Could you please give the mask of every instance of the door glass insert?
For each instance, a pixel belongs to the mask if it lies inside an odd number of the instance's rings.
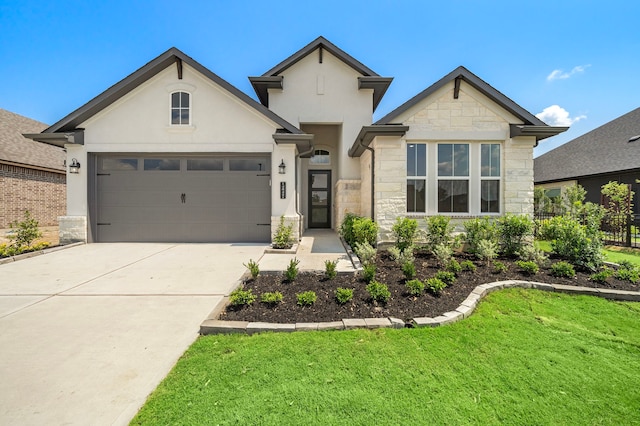
[[[309,211],[309,222],[308,226],[311,228],[331,228],[331,172],[326,170],[320,171],[310,170],[308,175],[309,179],[308,183]]]

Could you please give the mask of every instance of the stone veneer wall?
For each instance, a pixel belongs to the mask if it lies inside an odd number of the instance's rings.
[[[371,182],[371,153],[367,150],[361,155],[360,159],[361,181],[361,198],[360,215],[366,217],[372,217],[371,206]]]
[[[303,217],[293,216],[284,216],[284,222],[286,226],[293,225],[292,229],[293,233],[293,238],[296,244],[300,239],[301,235],[300,234],[300,224]],[[271,216],[271,236],[275,235],[277,229],[280,223],[280,216]]]
[[[393,241],[391,229],[397,217],[406,216],[406,154],[402,138],[377,137],[372,144],[375,151],[375,183],[374,191],[376,215],[374,219],[380,227],[378,241],[383,242]]]
[[[533,217],[534,207],[534,187],[533,164],[533,147],[535,139],[531,137],[523,138],[506,139],[504,146],[504,188],[502,192],[504,199],[504,213],[523,214]]]
[[[334,230],[339,230],[341,224],[347,212],[361,215],[361,180],[345,180],[341,179],[336,182],[333,195],[334,199],[333,226]]]
[[[59,226],[59,240],[61,245],[64,245],[79,242],[87,242],[87,220],[86,216],[61,216],[58,218]]]

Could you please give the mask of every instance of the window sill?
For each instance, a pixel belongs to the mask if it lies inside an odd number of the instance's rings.
[[[464,213],[446,213],[442,212],[430,213],[418,213],[413,212],[409,213],[405,213],[405,217],[410,218],[416,219],[420,219],[435,216],[444,216],[448,217],[452,219],[473,219],[487,217],[498,217],[502,215],[502,213],[482,213],[478,214]]]
[[[166,130],[170,133],[191,133],[195,131],[196,127],[192,125],[171,125],[166,127]]]

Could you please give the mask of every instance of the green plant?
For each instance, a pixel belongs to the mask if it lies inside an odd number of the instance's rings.
[[[465,230],[465,238],[467,245],[467,251],[472,254],[478,254],[480,242],[486,240],[492,241],[497,245],[498,238],[496,224],[490,221],[486,216],[485,218],[478,218],[465,221],[463,225]]]
[[[251,289],[245,290],[241,287],[231,292],[229,297],[230,305],[235,306],[239,306],[248,305],[254,302],[256,298]]]
[[[516,254],[520,260],[528,261],[532,261],[540,265],[544,265],[548,262],[548,257],[544,251],[536,247],[532,244],[527,244],[522,246]]]
[[[343,238],[349,245],[353,247],[355,242],[353,231],[353,223],[359,216],[353,213],[347,213],[343,219],[339,230],[340,234]]]
[[[615,272],[615,277],[620,280],[628,281],[634,284],[640,282],[640,268],[633,266],[629,267],[631,268],[622,267]]]
[[[590,278],[593,281],[600,283],[606,283],[607,279],[613,275],[613,271],[610,269],[605,267],[600,271],[591,275]]]
[[[456,276],[453,272],[445,271],[437,271],[434,277],[444,282],[448,285],[449,285],[453,284],[456,280]]]
[[[273,305],[280,303],[283,299],[283,294],[280,292],[275,291],[277,292],[266,292],[261,295],[261,302],[266,304]]]
[[[376,249],[372,246],[366,241],[364,242],[356,242],[355,245],[354,250],[363,265],[370,264],[374,263],[376,256]]]
[[[583,225],[568,216],[556,216],[544,223],[541,230],[541,234],[547,239],[551,239],[551,244],[552,252],[561,258],[579,267],[593,271],[597,270],[603,262],[601,232],[585,225]]]
[[[272,240],[272,244],[273,248],[278,249],[288,249],[292,247],[294,242],[293,235],[293,224],[285,225],[285,217],[281,215],[279,224],[273,236]]]
[[[497,224],[499,239],[499,246],[500,252],[508,256],[512,256],[519,252],[528,239],[533,240],[533,221],[526,215],[520,215],[508,214],[498,219]]]
[[[485,239],[487,240],[480,240],[477,245],[476,256],[482,260],[484,260],[488,263],[497,257],[497,253],[498,247],[496,241]]]
[[[461,262],[460,263],[461,269],[464,271],[469,271],[473,272],[476,271],[477,268],[475,264],[470,260],[465,260]]]
[[[314,304],[317,299],[317,294],[313,291],[306,291],[295,295],[297,299],[297,304],[301,306],[310,306]]]
[[[367,291],[374,302],[385,303],[390,299],[391,295],[387,285],[374,280],[369,283],[366,288]]]
[[[23,249],[28,247],[38,238],[42,237],[42,233],[39,228],[39,224],[37,220],[31,216],[30,210],[25,210],[24,215],[24,219],[21,221],[14,221],[10,223],[11,232],[8,237],[12,242],[11,245],[19,252],[23,251]]]
[[[426,234],[425,236],[427,248],[432,252],[436,246],[451,246],[453,238],[452,235],[454,227],[450,222],[450,218],[446,216],[438,215],[426,218]]]
[[[413,245],[416,237],[418,225],[417,220],[403,217],[398,217],[395,223],[392,227],[392,232],[396,240],[395,246],[402,252]]]
[[[459,274],[462,270],[462,266],[460,264],[457,260],[452,258],[447,264],[445,268],[446,270],[455,274],[455,275]]]
[[[248,263],[242,265],[244,266],[248,269],[249,269],[251,275],[253,279],[256,279],[259,275],[260,272],[258,263],[250,259]]]
[[[493,264],[493,273],[497,274],[506,272],[508,269],[507,265],[500,261],[494,261]]]
[[[518,260],[517,262],[516,260],[516,264],[520,269],[521,271],[527,275],[534,275],[538,273],[539,271],[539,265],[532,261],[526,261]]]
[[[337,288],[336,292],[335,293],[335,297],[338,303],[341,304],[345,304],[352,300],[353,298],[353,289],[345,288]]]
[[[284,273],[286,281],[288,282],[292,282],[296,279],[299,272],[298,266],[300,262],[297,258],[293,257],[295,258],[291,259]]]
[[[443,290],[447,287],[447,283],[438,278],[434,277],[432,278],[431,278],[426,281],[425,286],[429,291],[435,295],[440,295]]]
[[[551,272],[553,276],[558,277],[574,278],[576,274],[573,267],[570,263],[563,261],[555,263],[551,266]]]
[[[453,255],[453,251],[450,245],[444,243],[440,243],[435,245],[432,249],[432,253],[436,258],[438,265],[443,266],[449,263]]]
[[[379,228],[377,224],[372,219],[368,218],[359,217],[354,219],[352,227],[353,237],[355,243],[361,243],[368,242],[371,246],[375,246],[377,241],[377,237]]]
[[[334,279],[337,275],[337,265],[338,261],[336,260],[330,261],[332,260],[325,260],[324,265],[325,263],[325,277],[330,280]]]
[[[364,281],[368,283],[374,280],[375,279],[376,269],[376,265],[374,264],[363,264],[362,274]]]
[[[388,247],[387,250],[391,259],[392,260],[397,262],[400,256],[403,251],[398,248],[398,247],[394,245],[395,246]]]
[[[415,279],[413,279],[406,282],[405,285],[407,289],[408,293],[414,296],[418,296],[422,294],[425,288],[425,284],[419,280]]]
[[[414,262],[410,261],[408,261],[402,264],[402,270],[404,275],[406,279],[413,279],[416,275],[416,270]]]

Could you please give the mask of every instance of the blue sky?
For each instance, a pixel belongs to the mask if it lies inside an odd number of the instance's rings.
[[[479,1],[475,0],[419,1],[273,1],[105,1],[0,1],[0,107],[51,125],[174,45],[224,79],[255,98],[247,77],[262,74],[321,34],[379,74],[396,78],[373,117],[378,119],[461,64],[535,115],[544,112],[543,120],[553,125],[572,125],[568,132],[542,142],[536,150],[536,156],[587,132],[640,106],[640,1]]]

